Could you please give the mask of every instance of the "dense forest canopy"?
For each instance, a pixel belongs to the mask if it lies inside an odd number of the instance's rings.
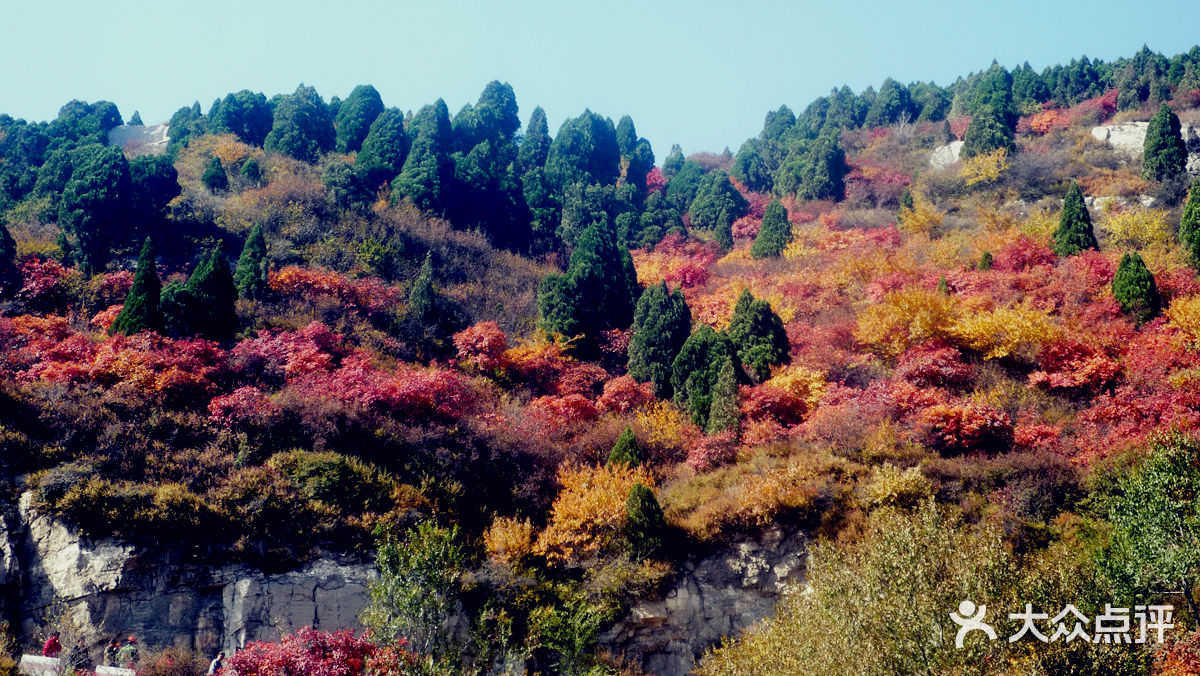
[[[0,117],[0,463],[8,499],[31,490],[35,505],[95,537],[118,537],[145,547],[187,545],[202,558],[284,570],[319,549],[376,556],[381,574],[365,616],[371,639],[307,633],[239,655],[248,671],[260,660],[299,660],[324,640],[384,673],[481,671],[511,662],[554,673],[619,673],[621,661],[596,649],[600,634],[637,602],[662,595],[686,560],[776,524],[813,538],[812,593],[787,598],[777,621],[712,653],[701,673],[839,672],[1174,673],[1200,659],[1197,616],[1196,473],[1200,394],[1200,190],[1196,190],[1194,129],[1200,122],[1200,47],[1169,57],[1147,50],[1110,62],[1082,58],[1041,70],[995,64],[945,85],[888,79],[857,94],[844,85],[798,109],[767,111],[761,133],[722,153],[651,147],[631,118],[584,110],[552,131],[540,106],[523,115],[512,86],[496,80],[455,113],[441,99],[406,110],[367,83],[327,100],[310,85],[276,96],[243,90],[172,115],[165,152],[107,141],[124,119],[113,103],[72,101],[49,123]],[[955,631],[948,617],[964,593],[1004,614],[1034,603],[1052,615],[1068,602],[1095,617],[1109,604],[1175,603],[1179,629],[1165,646],[1076,643],[978,644],[960,652],[928,638]],[[1115,122],[1145,130],[1141,157],[1130,157],[1091,133]],[[469,639],[448,630],[450,616],[469,617]],[[912,632],[894,632],[880,614],[912,624]],[[919,579],[890,580],[897,570],[923,571]]]

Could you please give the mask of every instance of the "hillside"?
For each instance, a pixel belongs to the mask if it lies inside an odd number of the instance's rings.
[[[994,65],[947,86],[891,81],[857,95],[845,86],[795,112],[783,105],[735,152],[656,155],[631,120],[586,111],[551,133],[539,107],[522,130],[513,88],[496,81],[453,117],[441,99],[414,112],[388,108],[369,84],[327,102],[309,86],[272,98],[245,90],[174,114],[164,144],[124,121],[112,103],[72,101],[48,124],[0,117],[0,463],[5,537],[32,510],[92,543],[116,543],[154,559],[263,576],[319,568],[329,556],[368,563],[379,571],[360,619],[370,638],[303,632],[240,653],[238,669],[321,657],[327,641],[379,673],[682,673],[700,653],[699,673],[1184,673],[1200,660],[1197,605],[1200,427],[1200,136],[1200,47],[1170,58],[1146,50],[1109,64],[1084,58],[1040,72]],[[676,626],[683,587],[731,561],[772,570],[771,588],[726,625],[731,635],[768,612],[799,564],[809,592],[783,595],[776,619],[716,647],[715,636],[664,648],[628,629],[660,604],[664,626]],[[1163,640],[1110,641],[1088,622],[1081,641],[949,641],[966,599],[1005,637],[1022,629],[1009,615],[1033,606],[1048,637],[1067,603],[1090,619],[1115,612],[1137,631],[1147,606],[1172,605],[1175,619]],[[12,634],[29,649],[54,622],[26,611],[27,577],[14,570],[2,606]],[[725,604],[732,609],[764,585],[748,573]],[[226,646],[197,637],[189,649]]]

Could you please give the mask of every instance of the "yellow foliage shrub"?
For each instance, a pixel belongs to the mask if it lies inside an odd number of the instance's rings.
[[[913,194],[914,204],[912,209],[902,207],[897,216],[897,227],[901,232],[912,235],[919,234],[928,234],[934,229],[940,226],[945,216],[945,212],[938,210],[930,201],[920,194]]]
[[[804,402],[809,410],[815,407],[824,393],[826,384],[825,372],[797,365],[791,365],[778,370],[764,385],[786,393]]]
[[[936,291],[909,287],[886,295],[881,302],[867,307],[859,316],[854,338],[868,348],[887,357],[896,358],[912,345],[937,339],[948,338],[955,323],[956,313],[952,299]]]
[[[656,401],[639,411],[635,420],[634,427],[638,439],[645,444],[662,448],[683,450],[690,446],[700,435],[700,430],[691,420],[689,416],[668,402]]]
[[[996,181],[1009,166],[1006,149],[999,148],[991,152],[976,155],[963,162],[958,175],[965,180],[967,187],[982,183],[990,183]]]
[[[534,529],[529,519],[521,520],[509,517],[497,517],[484,535],[484,544],[490,558],[508,565],[518,565],[528,558],[533,551],[534,543]]]
[[[952,334],[964,346],[981,353],[985,359],[995,359],[1013,356],[1031,359],[1041,345],[1057,338],[1060,332],[1047,313],[1025,305],[965,313],[958,318],[951,329]]]
[[[537,540],[535,551],[551,560],[564,561],[578,561],[611,549],[617,542],[626,521],[626,500],[636,482],[652,488],[655,483],[648,470],[643,467],[631,468],[622,464],[617,465],[568,467],[561,469],[558,477],[561,489],[551,509],[550,523]]]
[[[1190,345],[1195,348],[1200,346],[1200,295],[1189,296],[1172,301],[1165,314],[1168,320],[1169,325],[1181,331]]]
[[[1161,209],[1148,209],[1141,206],[1122,209],[1115,206],[1113,202],[1107,202],[1104,210],[1105,216],[1099,225],[1102,231],[1107,234],[1110,244],[1122,249],[1143,249],[1153,245],[1169,244],[1172,238],[1171,229],[1167,222],[1168,212]]]
[[[890,463],[885,463],[874,469],[863,490],[865,507],[877,507],[890,505],[904,507],[913,507],[926,498],[932,495],[932,484],[916,465],[906,470],[901,470]]]
[[[1023,233],[1035,239],[1046,240],[1057,230],[1059,223],[1059,213],[1043,207],[1031,211],[1025,221],[1021,224],[1020,229]]]

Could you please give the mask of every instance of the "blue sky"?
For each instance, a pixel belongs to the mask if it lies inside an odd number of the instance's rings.
[[[912,0],[905,2],[740,2],[697,0],[681,2],[426,1],[343,0],[339,2],[228,0],[145,3],[70,0],[66,2],[23,2],[6,10],[4,37],[0,42],[0,112],[35,120],[50,119],[71,98],[115,101],[127,119],[136,108],[147,123],[165,120],[178,108],[198,99],[206,111],[212,100],[232,91],[291,92],[301,82],[315,86],[323,97],[346,96],[356,83],[373,83],[387,104],[413,110],[441,96],[453,111],[475,100],[486,83],[495,78],[513,84],[524,122],[536,104],[546,108],[553,132],[563,120],[588,108],[614,118],[630,113],[640,134],[650,139],[660,162],[674,142],[688,152],[736,147],[760,129],[764,113],[784,103],[796,109],[844,82],[857,91],[891,76],[901,81],[932,80],[944,85],[961,75],[986,68],[994,58],[1009,68],[1027,60],[1037,69],[1082,55],[1109,60],[1134,53],[1144,43],[1168,56],[1200,42],[1200,17],[1194,0],[1163,0],[1144,10],[1135,2],[1024,0],[985,3]]]

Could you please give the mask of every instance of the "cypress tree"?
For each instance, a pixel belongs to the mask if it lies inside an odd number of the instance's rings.
[[[265,149],[286,154],[302,161],[314,163],[321,154],[334,150],[336,135],[333,120],[329,109],[314,88],[300,85],[292,95],[282,97],[274,108],[273,127],[264,142]]]
[[[1182,243],[1189,252],[1191,263],[1196,269],[1200,270],[1200,179],[1196,179],[1192,184],[1179,226],[1179,237]]]
[[[1186,170],[1187,150],[1181,135],[1181,127],[1179,119],[1167,104],[1163,103],[1158,112],[1151,120],[1147,129],[1144,145],[1143,162],[1143,179],[1162,182],[1178,177]]]
[[[608,465],[615,465],[622,464],[631,467],[636,467],[642,464],[642,451],[631,428],[627,425],[611,451],[608,460]]]
[[[900,207],[903,209],[907,209],[911,211],[914,209],[914,198],[909,188],[906,188],[902,194],[900,200]]]
[[[634,313],[633,332],[630,342],[628,373],[639,381],[652,383],[657,397],[668,398],[673,394],[671,383],[672,364],[691,332],[691,312],[680,290],[670,292],[664,281],[645,290],[639,299]]]
[[[1003,148],[1011,155],[1017,150],[1014,138],[1014,129],[1008,124],[1003,113],[990,105],[983,105],[973,116],[964,135],[960,156],[963,160]]]
[[[128,123],[129,126],[145,126],[140,115],[140,112],[135,110],[133,114]]]
[[[757,258],[775,257],[780,255],[791,239],[791,227],[786,209],[778,199],[772,199],[765,209],[760,230],[750,250],[751,256]]]
[[[400,174],[392,181],[393,201],[407,196],[418,208],[442,214],[445,210],[445,195],[451,187],[454,177],[454,163],[450,156],[452,129],[448,109],[443,100],[439,99],[434,104],[423,107],[413,120],[410,131],[413,141]]]
[[[240,297],[248,299],[262,299],[267,288],[267,275],[266,244],[261,225],[256,224],[251,230],[247,238],[237,264],[234,275],[234,281]]]
[[[755,299],[748,290],[743,290],[736,305],[728,329],[728,336],[736,350],[738,359],[755,381],[760,382],[770,377],[771,366],[787,363],[790,359],[788,339],[781,319],[772,309],[768,301]]]
[[[450,337],[467,326],[466,318],[461,308],[437,289],[434,284],[432,253],[427,253],[420,270],[409,292],[407,309],[399,321],[399,333],[416,357],[422,359],[431,359],[449,354],[452,348]]]
[[[373,123],[384,109],[379,93],[372,85],[357,85],[348,97],[339,107],[335,118],[336,138],[336,147],[339,152],[346,153],[359,151]]]
[[[10,292],[14,292],[20,287],[21,275],[20,270],[16,263],[16,245],[2,215],[0,215],[0,295],[6,295]]]
[[[1137,252],[1126,253],[1123,256],[1112,282],[1113,295],[1120,304],[1123,312],[1130,315],[1140,324],[1157,316],[1161,309],[1161,299],[1154,278]]]
[[[749,204],[730,182],[727,174],[721,171],[715,171],[706,175],[702,180],[696,195],[689,208],[694,228],[711,230],[716,234],[718,242],[726,249],[732,247],[733,242],[731,229],[732,223],[749,212]]]
[[[685,342],[672,365],[672,385],[676,404],[689,412],[693,421],[702,428],[707,427],[712,403],[712,391],[725,361],[731,359],[739,382],[744,378],[734,345],[726,335],[716,331],[706,324],[702,324]]]
[[[392,107],[382,112],[375,118],[355,160],[355,169],[361,176],[368,190],[374,191],[385,182],[389,182],[398,176],[401,172],[410,149],[411,142],[404,128],[404,117],[402,112]]]
[[[539,106],[534,109],[527,124],[526,132],[521,141],[517,158],[518,170],[523,174],[535,168],[544,167],[552,140],[549,134],[547,121],[544,110]]]
[[[994,262],[993,256],[990,251],[984,251],[977,265],[977,269],[982,270],[988,270],[992,269]]]
[[[131,201],[132,185],[129,164],[119,148],[91,144],[72,151],[70,160],[73,170],[62,191],[58,219],[64,230],[73,235],[77,245],[78,261],[85,275],[91,275],[101,271],[110,258],[113,245],[122,240],[122,234],[127,232]]]
[[[707,435],[730,431],[736,434],[739,422],[740,408],[740,399],[733,360],[727,357],[722,363],[712,390],[712,402],[706,430]]]
[[[565,275],[550,275],[540,284],[538,302],[543,328],[567,336],[583,335],[588,338],[596,338],[602,330],[628,327],[632,321],[635,303],[640,291],[631,257],[627,249],[618,248],[612,227],[606,221],[596,220],[583,231],[573,252]]]
[[[238,330],[238,321],[236,310],[237,289],[222,247],[219,243],[196,267],[186,283],[168,285],[162,292],[162,310],[167,331],[179,335],[200,335],[211,340],[226,343],[232,342]]]
[[[936,289],[938,293],[944,296],[950,296],[950,291],[946,277],[943,275],[939,277]]]
[[[1089,212],[1083,200],[1082,190],[1077,182],[1073,182],[1064,200],[1059,226],[1054,235],[1053,249],[1056,255],[1063,257],[1076,254],[1086,249],[1099,249]]]
[[[640,483],[635,483],[627,499],[626,506],[626,538],[630,546],[632,558],[636,561],[643,561],[660,555],[664,548],[667,525],[660,506],[652,491]]]
[[[133,282],[122,309],[110,327],[110,334],[133,335],[145,330],[162,330],[160,307],[161,284],[157,274],[154,251],[151,239],[147,236],[140,253]]]
[[[202,175],[202,182],[211,192],[216,193],[225,192],[229,187],[229,183],[227,174],[219,158],[214,155]]]
[[[261,167],[255,158],[248,158],[242,165],[239,171],[241,177],[249,183],[256,186],[262,184],[262,171]]]

